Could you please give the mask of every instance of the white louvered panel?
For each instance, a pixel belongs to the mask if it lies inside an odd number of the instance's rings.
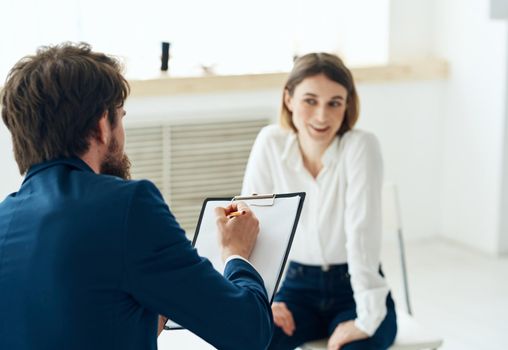
[[[191,174],[186,175],[185,173],[172,174],[172,178],[174,182],[183,183],[187,182],[192,183],[211,183],[207,180],[211,177],[223,175],[223,171],[217,168],[212,171],[208,171],[205,173],[198,172]],[[235,178],[239,177],[243,177],[244,172],[242,168],[235,170],[229,170],[228,176]],[[175,193],[176,188],[172,193]]]
[[[164,170],[163,129],[160,125],[151,127],[130,127],[125,129],[126,135],[126,152],[130,159],[132,164],[131,173],[133,179],[150,179],[162,192],[165,186],[164,181]]]
[[[194,233],[203,199],[207,197],[227,197],[237,195],[240,191],[246,164],[253,143],[261,128],[269,123],[269,119],[255,119],[242,121],[220,121],[195,124],[175,125],[171,127],[171,150],[170,203],[171,207],[180,223],[190,237]]]
[[[212,168],[222,169],[228,165],[232,169],[235,165],[239,166],[243,158],[240,154],[236,154],[237,152],[234,152],[235,154],[223,155],[218,152],[220,154],[214,154],[195,156],[187,156],[182,159],[178,157],[172,157],[173,161],[179,162],[182,170],[182,172],[187,170],[184,169],[194,168],[196,163],[208,163],[209,167]],[[224,152],[230,152],[229,150]]]

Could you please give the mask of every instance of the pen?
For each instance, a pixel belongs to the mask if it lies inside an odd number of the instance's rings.
[[[243,215],[247,212],[244,211],[237,211],[230,213],[228,216],[229,219],[231,219],[238,216]]]

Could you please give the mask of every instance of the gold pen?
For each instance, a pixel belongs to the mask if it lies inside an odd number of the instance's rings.
[[[246,213],[243,209],[243,211],[236,211],[229,214],[228,213],[228,218],[231,219],[238,216],[244,215]]]

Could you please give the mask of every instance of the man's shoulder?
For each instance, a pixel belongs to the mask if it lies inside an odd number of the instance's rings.
[[[97,183],[97,184],[116,191],[123,191],[130,192],[138,190],[140,188],[144,189],[149,188],[156,188],[155,184],[151,181],[147,179],[131,179],[127,180],[119,178],[115,176],[107,175],[100,174],[100,175],[94,174],[94,179]]]
[[[80,182],[86,187],[89,194],[98,198],[104,198],[105,200],[115,198],[124,201],[130,201],[133,196],[138,195],[161,197],[161,195],[155,184],[149,180],[145,179],[135,180],[127,180],[108,175],[86,174],[80,174]]]

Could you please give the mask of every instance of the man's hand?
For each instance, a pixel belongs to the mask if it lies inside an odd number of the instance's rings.
[[[356,327],[353,320],[351,320],[339,324],[336,328],[331,336],[328,341],[328,345],[327,350],[339,350],[344,345],[351,342],[368,338],[368,335]]]
[[[217,216],[216,221],[219,233],[219,243],[222,248],[222,258],[224,262],[230,255],[238,255],[248,260],[256,243],[257,236],[259,232],[259,223],[254,214],[245,202],[235,202],[224,208],[219,207],[214,210]],[[230,214],[237,212],[242,215],[230,216]]]
[[[166,323],[168,319],[168,318],[165,317],[161,315],[159,315],[158,322],[158,331],[157,335],[159,336],[163,330]]]
[[[286,335],[292,336],[295,329],[295,323],[291,312],[287,307],[285,303],[281,302],[273,302],[272,307],[272,311],[275,324],[283,330]]]

